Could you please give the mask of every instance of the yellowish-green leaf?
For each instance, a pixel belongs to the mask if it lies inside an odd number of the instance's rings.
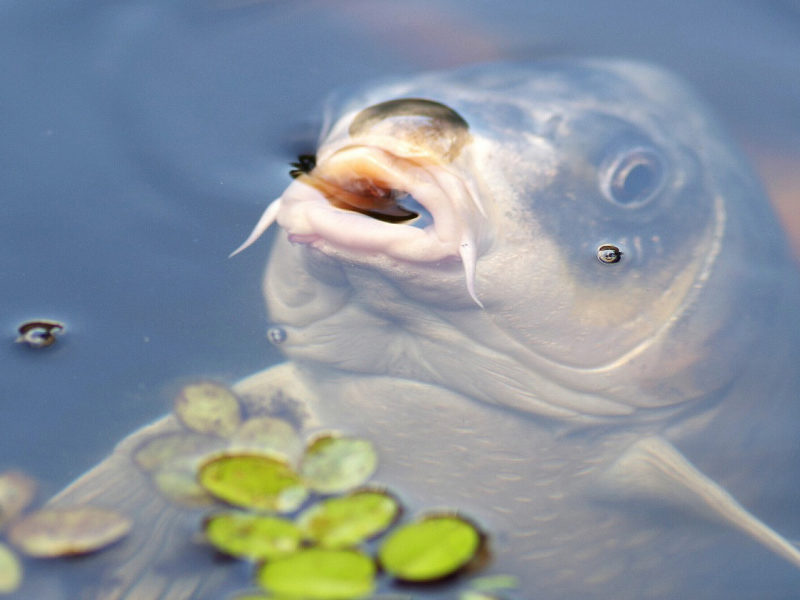
[[[495,575],[489,575],[481,577],[477,577],[470,580],[469,585],[473,590],[482,591],[490,591],[514,589],[518,588],[519,584],[519,580],[517,576],[506,574],[497,574]]]
[[[23,575],[22,565],[16,555],[5,545],[0,542],[0,594],[9,594],[17,590],[21,583]]]
[[[198,468],[195,461],[183,462],[178,461],[169,464],[152,474],[152,480],[159,493],[172,503],[185,508],[200,508],[212,506],[216,503],[216,499],[201,486],[197,480]]]
[[[301,474],[311,489],[320,493],[331,494],[344,492],[363,485],[373,474],[377,466],[377,455],[370,441],[348,437],[339,437],[332,435],[325,435],[312,441],[305,453],[301,466]]]
[[[15,518],[32,502],[36,492],[36,484],[33,479],[21,472],[17,471],[8,471],[0,474],[0,529],[6,523]]]
[[[387,493],[380,491],[362,490],[343,497],[332,498],[318,503],[307,509],[298,517],[297,522],[306,538],[313,540],[323,547],[334,548],[342,548],[354,546],[385,531],[396,519],[401,509],[397,500]]]
[[[257,580],[266,590],[282,598],[301,598],[305,600],[344,600],[361,598],[369,594],[374,588],[375,567],[374,562],[370,557],[358,551],[311,548],[263,565],[257,573]]]
[[[198,459],[219,450],[225,446],[224,440],[214,436],[181,430],[167,433],[147,439],[134,450],[133,457],[136,464],[143,470],[147,472],[153,472],[162,468],[172,462],[183,461],[188,458]]]
[[[247,513],[225,512],[207,517],[203,524],[206,538],[218,551],[232,556],[256,560],[271,560],[285,556],[297,551],[301,541],[301,532],[291,521],[275,517]]]
[[[286,462],[272,456],[256,454],[227,454],[211,459],[202,465],[198,474],[198,482],[213,496],[234,506],[270,511],[289,512],[297,509],[307,497],[308,492],[298,476]]]
[[[247,419],[231,437],[230,442],[230,448],[237,451],[248,450],[270,454],[274,453],[287,459],[290,464],[296,464],[303,452],[303,442],[293,426],[285,420],[272,417],[261,416]]]
[[[233,392],[218,383],[210,382],[201,382],[184,386],[176,398],[174,404],[174,413],[188,429],[201,433],[213,434],[223,437],[228,437],[236,431],[242,421],[242,410],[238,399]]]
[[[488,591],[466,590],[459,594],[458,600],[503,600],[493,595]]]
[[[379,549],[378,558],[383,569],[398,579],[413,582],[434,581],[451,575],[466,565],[474,558],[480,549],[482,537],[474,525],[457,516],[446,515],[429,517],[395,529],[383,543]]]
[[[26,516],[12,525],[9,531],[9,538],[12,544],[28,555],[38,557],[51,557],[81,555],[97,551],[119,540],[129,532],[132,524],[130,519],[112,510],[88,506],[81,506],[72,508],[55,508],[39,510]]]

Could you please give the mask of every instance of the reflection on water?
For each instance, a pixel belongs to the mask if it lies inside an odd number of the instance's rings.
[[[322,99],[333,89],[392,74],[499,58],[525,59],[566,54],[626,56],[663,63],[695,83],[757,165],[799,248],[796,165],[800,159],[799,66],[800,15],[790,2],[758,6],[711,2],[687,5],[578,2],[549,6],[525,3],[451,2],[389,4],[347,1],[333,10],[324,3],[114,2],[75,1],[58,4],[7,2],[0,10],[0,63],[7,82],[3,103],[3,141],[2,296],[4,331],[0,467],[20,467],[41,479],[43,500],[105,456],[120,438],[166,411],[180,379],[201,374],[234,381],[278,361],[280,355],[266,338],[267,325],[259,283],[266,243],[228,262],[226,255],[239,244],[267,202],[278,196],[290,181],[287,163],[314,149]],[[64,321],[67,331],[53,347],[37,351],[13,343],[18,324],[37,317]],[[756,561],[760,571],[786,583],[794,576],[754,549],[745,558],[717,557],[709,573],[730,572],[727,561]],[[735,586],[746,597],[763,591],[744,566],[734,562]],[[195,523],[187,518],[184,553],[207,565],[212,560],[189,543]],[[33,586],[50,567],[30,564]],[[43,586],[34,597],[60,597]],[[741,547],[742,539],[731,534],[730,547]],[[740,448],[743,461],[756,446]],[[664,552],[680,552],[677,541]],[[780,495],[768,501],[781,506]]]

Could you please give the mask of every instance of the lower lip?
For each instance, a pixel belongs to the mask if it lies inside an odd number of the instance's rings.
[[[322,238],[321,236],[314,234],[289,234],[288,239],[291,243],[306,244],[310,244]]]

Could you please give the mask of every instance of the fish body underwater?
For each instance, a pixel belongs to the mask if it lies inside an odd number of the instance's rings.
[[[333,99],[314,160],[301,165],[288,189],[268,207],[245,247],[275,222],[281,227],[270,254],[263,286],[274,339],[288,361],[247,378],[236,387],[244,396],[265,397],[280,392],[307,405],[314,423],[372,439],[380,452],[379,481],[396,489],[409,506],[456,509],[478,521],[489,534],[494,571],[518,575],[522,598],[793,598],[800,587],[800,553],[789,540],[800,536],[797,502],[800,452],[797,355],[800,336],[798,273],[758,181],[710,112],[680,80],[655,67],[624,60],[556,60],[524,65],[483,65],[380,82]],[[122,471],[131,442],[124,442],[111,459],[73,484],[56,502],[102,496]],[[147,541],[140,542],[138,570],[146,573]],[[140,505],[140,520],[155,521]]]

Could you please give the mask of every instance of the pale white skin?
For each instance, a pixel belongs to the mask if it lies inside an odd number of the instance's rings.
[[[797,278],[759,187],[701,104],[678,81],[656,69],[630,62],[594,62],[488,66],[379,84],[353,94],[333,108],[317,154],[317,168],[295,181],[267,211],[245,247],[276,220],[279,227],[263,283],[270,318],[286,337],[279,345],[290,361],[240,382],[238,391],[257,399],[279,392],[311,407],[310,427],[333,427],[374,440],[381,454],[378,480],[396,489],[412,511],[434,506],[460,510],[483,524],[492,540],[495,571],[520,575],[523,598],[613,598],[737,597],[735,578],[755,560],[765,564],[745,576],[782,599],[800,584],[800,552],[777,530],[800,525],[787,514],[799,452],[792,423],[797,423],[796,374],[777,358],[798,351]],[[425,231],[332,206],[314,178],[345,187],[354,179],[372,179],[412,194],[434,219]],[[468,123],[468,137],[458,139],[453,152],[417,120],[392,116],[355,132],[351,126],[365,108],[398,98],[426,98],[451,108]],[[608,180],[622,160],[641,151],[657,156],[657,186],[630,202],[616,202]],[[109,466],[78,482],[60,501],[77,497],[109,475]],[[603,243],[616,244],[624,252],[618,264],[601,264],[595,251]],[[770,515],[758,514],[761,501],[776,494]],[[116,453],[115,471],[133,446],[128,441]],[[114,570],[135,578],[123,565]]]

